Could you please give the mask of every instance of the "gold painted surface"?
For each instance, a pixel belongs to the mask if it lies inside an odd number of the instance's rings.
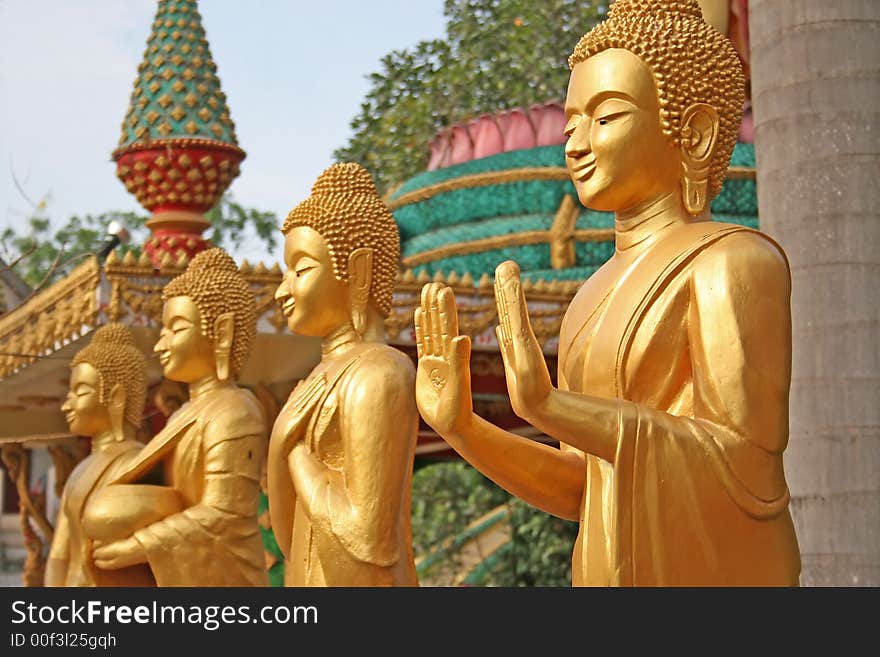
[[[105,533],[117,538],[111,542],[97,542],[93,554],[97,566],[111,571],[143,563],[148,564],[158,586],[266,586],[268,582],[257,518],[260,472],[265,449],[266,428],[262,407],[251,393],[238,387],[235,382],[256,334],[256,309],[253,294],[232,259],[220,249],[211,249],[196,256],[184,273],[171,281],[163,290],[162,328],[155,348],[166,378],[189,384],[189,399],[169,419],[167,425],[113,478],[95,515],[107,525]],[[150,523],[151,501],[169,511],[168,515]],[[155,485],[170,487],[175,493],[156,495]],[[113,516],[111,495],[119,511]]]
[[[531,326],[518,266],[510,261],[496,269],[495,294],[499,320],[498,335],[512,407],[518,415],[562,445],[558,449],[511,434],[474,415],[470,387],[470,339],[460,334],[453,290],[437,282],[425,285],[415,319],[418,352],[417,399],[422,417],[468,461],[507,490],[546,511],[581,523],[571,568],[574,585],[797,585],[800,568],[798,545],[791,520],[782,457],[788,438],[788,399],[791,359],[790,272],[781,247],[757,230],[711,222],[707,205],[720,188],[741,117],[743,77],[733,46],[702,21],[696,0],[617,0],[607,20],[582,39],[571,58],[572,73],[566,104],[566,162],[581,202],[589,208],[615,212],[615,255],[580,288],[562,320],[558,355],[558,388],[553,387],[539,343]],[[708,75],[698,64],[703,53],[712,66]]]
[[[90,257],[67,276],[0,318],[0,378],[10,375],[36,361],[40,355],[72,340],[86,330],[94,326],[98,315],[98,288],[100,277],[100,268],[96,258]]]
[[[291,586],[417,586],[410,526],[410,490],[418,417],[413,391],[415,370],[406,355],[384,343],[383,319],[390,311],[399,254],[399,238],[392,216],[378,196],[369,174],[357,164],[338,164],[325,171],[314,185],[311,196],[291,211],[284,226],[286,271],[276,295],[292,332],[322,338],[322,360],[294,390],[280,412],[272,431],[267,468],[268,492],[272,527],[285,559],[285,584]]]
[[[146,393],[144,359],[127,327],[110,323],[96,331],[89,345],[76,354],[72,361],[69,393],[61,409],[73,434],[92,437],[92,452],[74,468],[64,485],[58,517],[46,567],[45,585],[81,587],[110,586],[148,586],[154,584],[149,569],[141,565],[110,571],[98,568],[92,557],[92,540],[83,528],[89,505],[108,483],[144,446],[134,438],[142,416]]]

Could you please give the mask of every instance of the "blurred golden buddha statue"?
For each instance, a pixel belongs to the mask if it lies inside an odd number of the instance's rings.
[[[398,267],[399,235],[391,213],[378,196],[370,174],[356,163],[331,165],[316,181],[311,196],[293,209],[284,223],[286,273],[275,295],[293,332],[322,338],[322,359],[309,376],[298,384],[275,422],[270,443],[268,467],[269,503],[273,529],[285,559],[285,583],[292,586],[417,586],[410,529],[410,490],[418,417],[414,396],[415,371],[407,356],[384,343],[383,317],[389,314]]]
[[[611,5],[608,18],[580,40],[569,60],[571,75],[566,104],[566,161],[580,201],[589,208],[615,212],[616,250],[611,259],[582,285],[565,315],[559,340],[557,388],[553,388],[541,349],[530,326],[517,265],[507,261],[496,269],[495,291],[500,325],[497,331],[513,410],[560,444],[558,449],[505,432],[472,414],[468,338],[459,335],[453,291],[435,283],[425,287],[416,317],[418,344],[417,402],[424,419],[475,467],[511,492],[545,511],[581,523],[571,565],[574,585],[797,585],[801,567],[781,458],[788,439],[788,399],[791,357],[790,272],[781,247],[759,231],[710,221],[709,202],[719,192],[734,145],[743,107],[743,75],[731,43],[703,21],[697,0],[619,0]]]
[[[66,482],[48,560],[45,578],[45,586],[150,586],[154,584],[149,568],[142,565],[116,570],[103,570],[96,567],[91,554],[92,544],[83,527],[84,510],[91,496],[112,480],[144,445],[134,438],[141,421],[146,396],[144,359],[127,327],[119,324],[108,324],[95,331],[90,344],[75,355],[71,363],[70,388],[62,409],[72,433],[91,437],[91,454],[77,465]]]
[[[218,247],[198,253],[185,272],[167,284],[163,291],[164,307],[159,341],[155,346],[166,377],[189,385],[189,401],[173,414],[166,425],[110,485],[91,501],[87,520],[98,543],[93,555],[101,568],[120,568],[139,563],[148,563],[159,586],[268,586],[264,553],[257,520],[261,466],[267,444],[264,414],[253,394],[236,386],[235,380],[245,362],[256,333],[255,297],[232,259]]]

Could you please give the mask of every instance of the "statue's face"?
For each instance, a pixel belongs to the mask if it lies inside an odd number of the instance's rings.
[[[635,55],[624,49],[609,49],[597,54],[578,64],[572,70],[565,107],[567,143],[565,149],[567,166],[581,203],[590,208],[602,211],[628,211],[678,189],[681,156],[661,130],[657,92],[650,68]]]
[[[290,330],[301,335],[325,337],[350,320],[349,285],[335,278],[331,257],[325,241],[319,233],[310,227],[300,226],[291,229],[286,235],[284,256],[287,270],[275,295],[286,317]]]
[[[158,354],[166,378],[187,383],[192,383],[216,372],[216,362],[213,342],[202,333],[199,309],[190,297],[179,296],[168,299],[164,305],[160,337],[153,350]]]
[[[79,363],[72,368],[69,391],[61,410],[65,415],[71,433],[84,436],[96,436],[112,428],[108,409],[100,400],[100,378],[97,369],[89,363]]]

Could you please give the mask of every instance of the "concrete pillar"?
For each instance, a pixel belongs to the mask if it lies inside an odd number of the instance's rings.
[[[793,371],[790,404],[791,429],[786,468],[803,565],[802,585],[880,585],[880,120],[880,2],[874,0],[750,0],[751,61],[760,227],[779,240],[789,255],[792,269]]]

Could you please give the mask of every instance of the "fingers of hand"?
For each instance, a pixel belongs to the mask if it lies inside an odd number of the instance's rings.
[[[451,340],[451,353],[454,354],[456,360],[461,364],[468,364],[471,350],[471,342],[469,336],[457,336]]]
[[[430,288],[428,297],[429,307],[429,324],[431,335],[431,345],[433,356],[444,356],[444,347],[440,314],[439,301],[439,296],[442,286],[438,283],[432,283]]]
[[[417,356],[421,359],[425,354],[424,344],[423,313],[420,306],[414,310],[414,322],[417,352]]]
[[[505,341],[503,333],[503,329],[501,325],[498,325],[495,330],[500,352],[505,369],[506,372],[512,372],[512,363],[513,357],[512,350],[510,347],[509,341]]]
[[[513,261],[508,261],[496,268],[496,299],[500,299],[498,303],[500,317],[502,304],[504,308],[503,324],[505,341],[513,347],[512,361],[523,359],[527,350],[532,350],[536,343],[528,314],[528,308],[520,276],[519,267]]]
[[[424,354],[431,355],[434,353],[433,346],[433,335],[431,323],[430,300],[432,288],[437,284],[429,283],[423,287],[421,295],[421,311],[420,315],[423,323],[422,330],[422,335]]]
[[[442,355],[449,356],[453,355],[452,342],[459,334],[457,310],[453,291],[447,287],[443,287],[439,290],[438,297],[439,321],[441,351]]]
[[[496,302],[500,324],[503,330],[504,342],[509,343],[516,340],[522,329],[522,319],[524,312],[524,298],[520,278],[520,269],[514,261],[506,261],[496,268],[495,286]]]

